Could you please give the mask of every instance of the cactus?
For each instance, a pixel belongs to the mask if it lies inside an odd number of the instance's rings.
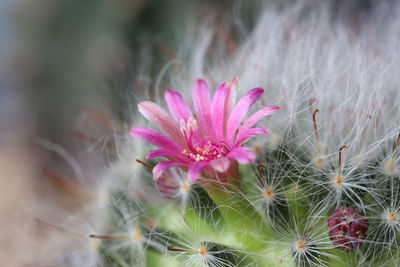
[[[152,103],[143,96],[137,110],[159,130],[141,127],[147,122],[135,116],[122,132],[125,141],[117,140],[114,158],[104,183],[107,198],[98,208],[95,218],[101,215],[101,226],[89,233],[86,241],[95,242],[93,262],[114,266],[394,266],[400,265],[400,196],[399,163],[400,123],[399,72],[400,68],[398,16],[385,16],[385,6],[372,12],[370,23],[358,24],[349,20],[333,19],[326,3],[316,3],[313,12],[303,3],[296,8],[267,7],[263,10],[251,34],[237,33],[236,39],[212,24],[190,25],[184,33],[177,54],[183,68],[166,71],[165,83],[174,90],[165,91],[165,101],[158,97]],[[217,88],[211,100],[206,81]],[[259,111],[246,113],[254,105],[258,106]],[[234,106],[235,86],[239,100]],[[233,52],[226,48],[233,45],[237,48]],[[194,82],[193,95],[188,90]]]

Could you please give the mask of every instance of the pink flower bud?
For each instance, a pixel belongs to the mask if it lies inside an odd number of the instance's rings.
[[[339,209],[335,210],[329,218],[328,218],[329,236],[333,243],[335,247],[340,248],[346,250],[350,250],[355,249],[361,246],[365,238],[368,227],[368,221],[361,212],[353,208],[340,207]]]

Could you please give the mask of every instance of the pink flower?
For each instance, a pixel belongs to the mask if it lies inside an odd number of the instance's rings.
[[[266,116],[281,109],[277,106],[269,106],[261,109],[247,119],[239,129],[239,127],[248,110],[261,96],[264,90],[260,88],[253,88],[234,105],[236,78],[227,83],[222,83],[217,89],[211,102],[208,86],[204,80],[198,79],[193,87],[193,97],[194,113],[184,101],[180,93],[170,90],[165,92],[165,99],[172,117],[160,106],[152,102],[141,102],[138,106],[141,114],[160,129],[162,133],[149,128],[137,127],[131,129],[131,135],[159,147],[159,149],[150,151],[145,160],[163,156],[168,159],[157,164],[153,170],[153,175],[156,181],[166,169],[177,166],[188,168],[188,178],[193,184],[204,170],[209,176],[214,177],[216,173],[228,173],[234,161],[243,164],[254,162],[255,156],[248,148],[243,146],[244,142],[256,134],[268,134],[267,128],[253,127],[257,121]]]

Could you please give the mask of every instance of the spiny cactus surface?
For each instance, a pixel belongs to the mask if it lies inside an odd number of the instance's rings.
[[[137,109],[143,117],[133,116],[132,122],[119,129],[112,162],[97,193],[103,197],[96,200],[96,214],[92,214],[97,224],[86,241],[95,243],[91,248],[97,261],[113,266],[314,266],[400,266],[400,180],[399,175],[400,71],[400,33],[399,5],[385,5],[372,11],[369,18],[351,16],[339,19],[326,3],[315,3],[314,9],[309,9],[305,0],[289,8],[277,6],[263,8],[253,28],[248,32],[239,26],[233,33],[215,21],[187,24],[187,30],[179,33],[181,38],[176,50],[177,61],[172,61],[157,79],[157,87],[161,80],[174,90],[156,91],[152,98],[141,96]],[[238,18],[233,16],[226,25],[236,25]]]

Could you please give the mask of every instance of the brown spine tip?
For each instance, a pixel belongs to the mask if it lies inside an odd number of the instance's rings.
[[[347,149],[347,146],[342,146],[339,150],[339,175],[338,173],[339,177],[341,177],[342,163],[342,151],[343,149]]]
[[[103,235],[96,235],[93,234],[89,235],[89,238],[99,239],[112,240],[118,240],[125,239],[128,237],[124,236],[119,236]]]
[[[137,162],[141,164],[150,170],[153,170],[153,167],[152,167],[146,163],[140,160],[136,159],[136,163]]]
[[[194,251],[182,249],[173,248],[175,247],[172,245],[170,246],[169,246],[166,248],[170,251],[180,252],[184,252],[193,253]]]
[[[263,165],[258,165],[257,167],[260,177],[261,180],[264,186],[266,187],[267,185],[265,178],[261,170],[262,168],[266,170],[267,170],[267,167]]]
[[[393,158],[394,158],[394,157],[396,154],[399,148],[400,140],[400,132],[399,132],[397,140],[395,146]]]
[[[339,167],[341,168],[342,163],[341,162],[342,157],[341,154],[342,156],[342,151],[343,149],[347,149],[347,146],[342,146],[339,150]]]
[[[305,239],[306,235],[312,231],[312,228],[307,228],[304,232],[302,236],[303,239]]]
[[[319,145],[319,138],[317,129],[316,116],[316,115],[319,111],[319,109],[316,109],[313,113],[312,118],[313,116],[313,122],[314,132],[317,143],[318,147]]]

